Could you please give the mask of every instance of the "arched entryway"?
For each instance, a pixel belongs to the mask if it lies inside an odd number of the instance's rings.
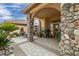
[[[32,14],[32,20],[34,21],[32,23],[34,22],[35,18],[38,18],[40,20],[41,24],[40,24],[41,26],[40,27],[41,27],[41,31],[42,29],[50,29],[50,30],[53,29],[54,31],[50,31],[53,32],[54,34],[52,34],[53,37],[50,38],[48,37],[48,38],[45,38],[46,33],[41,32],[41,33],[45,34],[44,37],[42,39],[40,39],[41,37],[40,36],[38,40],[39,41],[38,43],[44,44],[45,46],[48,45],[48,48],[51,49],[51,51],[53,51],[56,50],[56,47],[58,51],[58,43],[57,42],[55,43],[55,37],[54,36],[55,36],[55,32],[60,32],[60,27],[59,27],[59,24],[60,24],[60,16],[61,16],[61,14],[59,10],[56,9],[56,8],[45,7],[35,12],[35,13]],[[33,40],[35,39],[34,36],[35,36],[33,31],[34,27],[31,30],[32,31],[31,34],[33,33],[33,35],[31,36]],[[53,27],[51,27],[51,23]],[[35,42],[35,41],[38,42],[36,40],[34,41]],[[54,39],[54,42],[53,39]],[[53,49],[54,48],[54,50]],[[33,24],[32,24],[33,25]],[[51,34],[50,34],[51,35]],[[58,34],[59,35],[59,34]],[[40,41],[41,40],[41,41]],[[55,44],[54,43],[55,43]],[[42,45],[43,46],[43,45]],[[50,47],[50,48],[49,47]]]
[[[38,18],[40,20],[41,23],[40,25],[41,25],[40,27],[42,31],[42,29],[49,29],[50,30],[50,32],[53,32],[52,37],[50,38],[48,37],[46,38],[45,36],[46,36],[46,33],[45,32],[47,32],[46,30],[42,32],[41,32],[41,34],[44,34],[44,37],[42,39],[40,39],[41,37],[38,38],[38,43],[44,44],[46,46],[46,45],[49,45],[50,46],[50,48],[49,47],[45,49],[48,49],[48,48],[51,49],[51,51],[55,51],[56,50],[56,52],[59,52],[57,51],[58,50],[58,46],[55,46],[59,44],[59,42],[58,43],[57,42],[55,43],[56,40],[55,40],[55,32],[60,32],[60,27],[59,27],[59,24],[60,24],[60,19],[61,19],[61,12],[60,12],[60,8],[59,7],[60,7],[60,4],[41,4],[40,8],[38,5],[38,6],[31,9],[28,14],[28,16],[29,17],[28,20],[29,21],[27,26],[29,31],[29,38],[28,39],[30,39],[30,41],[34,41],[34,44],[37,39],[36,40],[34,40],[35,38],[34,37],[36,36],[34,35],[34,30],[33,29],[35,28],[33,26],[34,24],[33,23],[34,23],[35,18]],[[55,41],[53,41],[53,38]],[[55,48],[57,48],[57,50]],[[57,34],[60,35],[60,34]],[[43,45],[40,45],[43,46]],[[53,50],[54,47],[54,50]],[[40,40],[42,40],[40,41]],[[52,26],[51,25],[52,25]],[[58,38],[59,39],[59,38]],[[54,44],[55,43],[55,44]]]
[[[50,7],[47,8],[43,8],[37,11],[35,11],[37,12],[33,14],[33,18],[38,18],[41,22],[41,29],[50,29],[51,31],[52,32],[53,32],[52,36],[55,37],[55,31],[60,31],[59,25],[60,21],[60,15],[61,17],[60,12],[60,11],[54,8],[48,8]],[[52,23],[53,29],[51,26]],[[51,35],[51,34],[50,33],[50,35]]]

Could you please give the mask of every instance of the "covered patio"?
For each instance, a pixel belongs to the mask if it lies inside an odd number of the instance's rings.
[[[61,17],[60,10],[60,4],[56,3],[50,3],[52,4],[46,3],[37,3],[35,4],[30,4],[28,7],[28,8],[23,9],[23,11],[26,15],[27,13],[27,28],[28,28],[27,32],[28,40],[32,42],[34,39],[34,22],[36,19],[39,20],[39,26],[38,24],[39,30],[40,32],[41,30],[42,29],[49,29],[50,30],[53,37],[54,39],[55,37],[55,32],[60,32],[60,26],[59,28],[60,20],[60,15]]]

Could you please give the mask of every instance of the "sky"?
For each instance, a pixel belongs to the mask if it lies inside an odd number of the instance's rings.
[[[24,3],[0,3],[0,22],[4,22],[4,20],[25,20],[26,16],[26,15],[22,13],[22,9],[28,6],[30,4]]]

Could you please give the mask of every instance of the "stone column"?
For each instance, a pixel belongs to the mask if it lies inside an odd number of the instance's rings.
[[[27,37],[30,42],[34,41],[33,40],[33,21],[31,17],[33,15],[29,14],[27,16]]]
[[[76,30],[76,31],[74,30],[76,29],[76,25],[73,23],[79,19],[79,11],[74,12],[74,10],[73,6],[77,4],[73,4],[67,3],[65,4],[63,4],[61,8],[61,25],[60,23],[61,31],[61,40],[59,44],[59,48],[61,48],[59,50],[61,55],[66,55],[70,56],[68,55],[73,56],[74,55],[75,56],[79,56],[79,45],[75,37],[75,34],[78,35],[75,33],[73,32],[78,32],[79,32],[79,31]],[[77,5],[79,5],[78,3]],[[79,39],[78,38],[78,40],[79,40]]]

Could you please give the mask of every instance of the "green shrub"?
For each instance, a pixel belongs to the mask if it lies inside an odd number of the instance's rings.
[[[18,29],[18,27],[14,24],[6,22],[2,23],[0,25],[0,30],[4,30],[5,31],[11,32]]]
[[[51,38],[52,37],[51,32],[49,29],[41,29],[40,33],[39,31],[39,36],[42,37]]]
[[[12,43],[10,39],[6,38],[8,37],[8,33],[6,31],[0,30],[0,46],[8,46]]]
[[[55,32],[55,37],[60,43],[61,37],[61,32],[57,32],[59,31]]]
[[[39,37],[44,37],[44,33],[42,29],[38,34]]]
[[[0,25],[0,46],[8,46],[12,43],[10,39],[8,38],[10,34],[10,32],[11,32],[18,29],[18,27],[14,24],[6,22],[2,23]]]

